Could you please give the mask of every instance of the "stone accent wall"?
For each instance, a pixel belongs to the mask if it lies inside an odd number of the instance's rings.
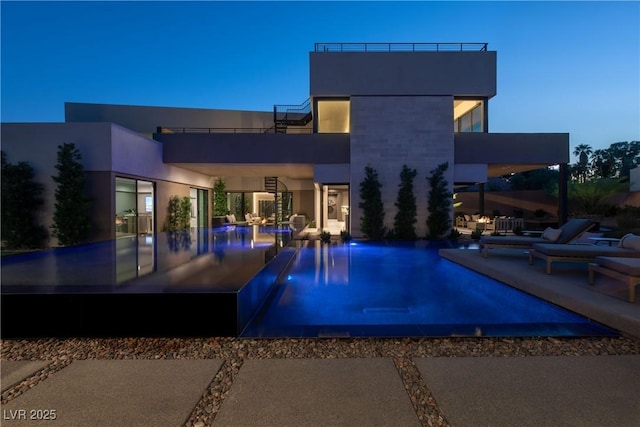
[[[395,205],[400,181],[400,173],[404,164],[417,170],[414,187],[418,210],[416,230],[419,237],[425,237],[427,233],[426,220],[428,216],[427,207],[428,184],[426,178],[432,169],[444,162],[450,162],[446,177],[451,192],[453,184],[454,144],[453,121],[453,96],[351,96],[351,204],[351,232],[354,237],[361,237],[360,224],[361,210],[358,206],[360,201],[359,186],[364,178],[364,168],[369,165],[376,169],[382,186],[382,198],[385,209],[385,226],[392,230],[396,209]]]

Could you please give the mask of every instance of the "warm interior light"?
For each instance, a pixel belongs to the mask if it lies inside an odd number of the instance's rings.
[[[454,100],[454,120],[456,120],[460,117],[467,113],[477,106],[481,104],[481,101],[475,100]]]
[[[349,133],[350,119],[350,100],[318,100],[318,133]]]

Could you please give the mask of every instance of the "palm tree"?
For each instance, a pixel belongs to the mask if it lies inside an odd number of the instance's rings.
[[[593,152],[593,150],[591,146],[587,144],[580,144],[575,147],[575,148],[573,152],[573,155],[579,157],[579,163],[586,164],[588,160],[588,158]]]
[[[580,144],[575,147],[573,154],[579,158],[578,164],[579,174],[581,177],[580,181],[585,183],[587,172],[587,167],[589,156],[594,152],[591,146],[587,144]]]

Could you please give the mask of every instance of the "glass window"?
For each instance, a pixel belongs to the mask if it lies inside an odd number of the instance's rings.
[[[350,129],[350,100],[319,100],[317,104],[317,133],[349,133]]]
[[[484,101],[480,100],[466,100],[456,99],[454,102],[454,132],[483,132],[484,116]]]
[[[471,132],[471,114],[467,113],[459,119],[460,121],[460,132]]]
[[[472,119],[472,132],[482,132],[483,130],[483,111],[482,104],[477,107],[471,111]]]

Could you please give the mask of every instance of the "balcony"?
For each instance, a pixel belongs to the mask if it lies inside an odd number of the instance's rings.
[[[315,43],[314,48],[314,52],[439,52],[462,51],[487,51],[488,43],[425,43],[421,42],[419,43]]]

